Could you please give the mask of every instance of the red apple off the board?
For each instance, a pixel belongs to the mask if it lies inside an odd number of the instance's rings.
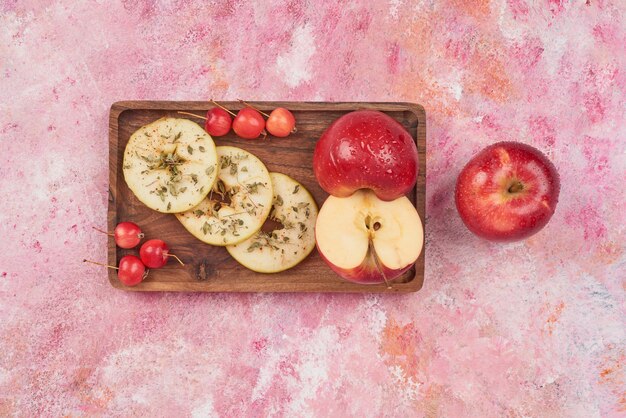
[[[536,233],[544,227],[555,212],[560,190],[560,180],[556,168],[546,156],[535,148],[525,144],[514,142],[500,142],[487,147],[481,151],[469,161],[458,176],[455,193],[456,205],[461,218],[470,231],[479,236],[488,240],[505,242],[525,239]]]

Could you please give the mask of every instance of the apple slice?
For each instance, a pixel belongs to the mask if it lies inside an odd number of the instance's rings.
[[[218,146],[217,151],[219,159],[219,171],[218,178],[207,198],[191,209],[182,213],[176,214],[177,218],[189,232],[202,241],[211,245],[222,246],[235,244],[247,239],[260,229],[268,216],[272,205],[273,191],[270,175],[262,161],[252,154],[240,148],[229,146]]]
[[[363,189],[346,198],[330,196],[323,205],[317,218],[316,229],[317,248],[321,256],[335,272],[345,279],[356,282],[372,284],[386,282],[398,277],[412,266],[422,251],[424,237],[422,223],[418,213],[407,197],[402,197],[392,201],[381,201],[373,191]]]
[[[226,247],[229,253],[242,265],[254,271],[262,273],[274,273],[286,270],[300,263],[315,248],[315,240],[314,229],[318,211],[317,204],[309,192],[299,183],[287,175],[274,172],[270,174],[274,192],[272,210],[269,217],[274,221],[282,224],[282,228],[267,232],[259,231],[252,237],[238,244]]]
[[[141,128],[132,134],[126,146],[123,161],[123,170],[125,181],[130,189],[140,201],[153,210],[165,213],[182,212],[198,204],[207,194],[215,182],[217,175],[217,154],[213,140],[199,125],[186,119],[162,118]]]

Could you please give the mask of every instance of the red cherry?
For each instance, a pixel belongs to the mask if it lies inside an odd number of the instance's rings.
[[[286,108],[279,107],[273,110],[270,114],[266,123],[267,131],[271,134],[277,137],[285,137],[296,131],[295,124],[296,123],[294,115]]]
[[[126,255],[120,259],[118,273],[118,278],[125,286],[133,286],[137,285],[147,277],[147,272],[144,265],[140,259],[133,255]]]
[[[234,120],[232,126],[235,133],[242,138],[249,139],[254,139],[259,137],[264,130],[265,126],[265,121],[258,110],[247,107],[240,110]]]
[[[145,237],[138,225],[132,222],[120,222],[115,229],[113,234],[94,227],[92,228],[109,236],[113,236],[116,243],[120,248],[128,249],[133,248],[138,245],[140,241]]]
[[[181,265],[185,265],[178,257],[173,254],[169,254],[169,248],[164,241],[157,239],[152,239],[145,242],[140,249],[140,254],[141,260],[148,268],[160,268],[167,264],[168,257],[174,257]]]
[[[148,272],[140,259],[133,255],[128,255],[121,258],[119,263],[119,267],[104,264],[84,259],[83,262],[86,262],[106,267],[112,269],[118,270],[118,278],[123,285],[130,286],[136,286],[148,276]]]
[[[127,249],[133,248],[138,245],[141,240],[144,236],[139,226],[132,222],[120,222],[116,227],[114,231],[114,238],[117,245],[122,248]]]
[[[230,131],[232,123],[232,119],[229,113],[225,110],[218,107],[210,109],[207,113],[205,125],[205,129],[210,135],[218,137],[226,135]]]

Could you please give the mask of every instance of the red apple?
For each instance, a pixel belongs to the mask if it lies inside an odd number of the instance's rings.
[[[330,196],[323,205],[318,214],[315,230],[317,247],[322,259],[341,277],[354,282],[370,284],[393,280],[401,275],[413,265],[421,253],[423,242],[423,229],[421,220],[415,208],[405,196],[392,201],[379,200],[372,190],[360,190],[345,198]]]
[[[332,196],[346,197],[363,188],[368,188],[374,191],[379,198],[386,201],[394,200],[408,193],[415,185],[418,172],[418,155],[416,145],[412,137],[399,122],[382,112],[370,110],[359,110],[342,115],[328,127],[316,144],[313,161],[314,173],[321,187]]]
[[[528,145],[515,142],[500,142],[487,147],[471,159],[463,169],[457,179],[455,195],[457,209],[463,221],[470,231],[483,238],[495,241],[514,241],[524,239],[536,233],[546,225],[554,212],[558,201],[560,186],[559,176],[553,164],[538,150]]]

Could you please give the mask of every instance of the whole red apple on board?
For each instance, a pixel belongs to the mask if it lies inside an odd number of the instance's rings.
[[[461,218],[470,231],[483,238],[495,241],[514,241],[524,239],[536,233],[547,224],[554,212],[558,201],[560,186],[559,176],[553,164],[538,150],[528,145],[515,142],[500,142],[487,147],[472,158],[463,169],[457,179],[455,194],[456,205]]]
[[[408,193],[415,185],[418,173],[418,154],[415,141],[399,122],[382,112],[370,110],[357,110],[341,116],[328,127],[316,144],[313,161],[314,173],[321,187],[330,194],[337,197],[347,197],[353,194],[356,190],[364,188],[371,189],[381,200],[390,201],[396,199]]]

